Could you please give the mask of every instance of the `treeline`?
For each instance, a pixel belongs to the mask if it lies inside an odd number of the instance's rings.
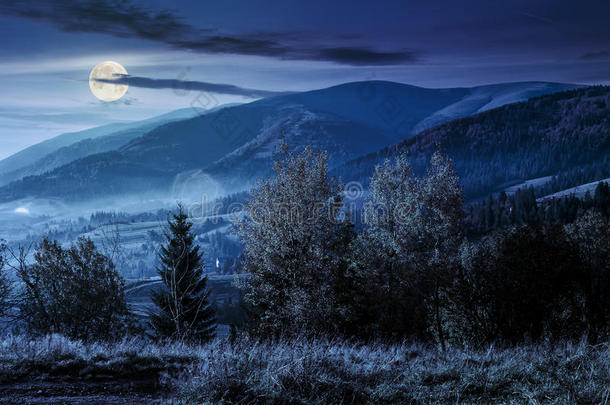
[[[32,263],[29,259],[31,246],[19,246],[16,250],[0,244],[0,317],[6,317],[14,330],[26,332],[33,336],[58,333],[73,339],[87,341],[116,340],[128,335],[146,335],[153,339],[169,339],[203,342],[212,339],[215,333],[215,310],[210,302],[202,253],[194,242],[195,236],[191,230],[192,224],[180,205],[177,212],[168,218],[168,229],[161,238],[158,255],[159,263],[156,270],[163,284],[150,294],[155,307],[149,314],[150,321],[144,324],[138,321],[128,307],[124,280],[115,267],[116,251],[105,254],[101,253],[91,239],[82,237],[68,248],[63,247],[58,241],[45,238],[34,248]],[[7,276],[7,268],[12,268],[20,283],[14,286]]]
[[[573,194],[564,196],[545,199],[541,201],[537,201],[536,197],[538,189],[533,187],[518,190],[514,193],[509,195],[503,191],[496,196],[490,195],[487,199],[477,203],[471,204],[466,208],[466,214],[465,223],[467,235],[473,237],[485,235],[492,231],[510,226],[536,223],[549,225],[558,224],[565,225],[573,222],[584,212],[592,209],[606,217],[610,217],[610,188],[607,182],[600,182],[594,189],[593,196],[588,190],[581,199]]]
[[[447,344],[518,343],[529,341],[586,338],[590,343],[607,340],[610,332],[610,225],[607,213],[608,185],[600,185],[586,203],[574,210],[572,198],[557,200],[555,209],[537,205],[532,189],[496,199],[478,212],[485,217],[483,237],[468,239],[466,223],[476,216],[463,212],[464,197],[452,161],[438,152],[432,155],[424,175],[417,175],[405,154],[374,168],[360,228],[353,226],[342,186],[328,175],[327,155],[308,148],[297,155],[284,148],[274,167],[275,177],[259,182],[245,206],[246,215],[236,218],[236,229],[245,248],[238,264],[250,275],[239,280],[246,319],[236,315],[233,330],[264,338],[296,335],[339,336],[360,340],[417,341],[434,342],[444,348]],[[101,254],[89,239],[81,239],[68,249],[48,238],[36,247],[33,263],[27,263],[28,249],[8,252],[13,261],[0,260],[0,267],[13,266],[23,286],[13,292],[4,271],[0,271],[0,308],[7,317],[17,317],[31,334],[61,333],[73,338],[99,340],[145,332],[135,324],[126,304],[124,282],[114,267],[113,258]],[[159,237],[159,274],[163,286],[152,295],[155,305],[148,328],[153,338],[206,341],[214,337],[215,311],[210,302],[202,255],[186,212],[180,207],[169,219],[167,232]],[[540,212],[576,212],[572,221],[536,221]]]
[[[275,177],[259,184],[246,207],[248,214],[238,225],[245,248],[243,266],[252,275],[246,281],[244,298],[249,317],[245,329],[258,336],[277,336],[295,333],[337,335],[363,339],[412,340],[433,341],[443,347],[449,342],[479,344],[486,342],[518,343],[525,340],[586,338],[593,342],[608,338],[610,318],[610,302],[605,295],[610,288],[610,238],[608,217],[596,211],[594,206],[566,226],[537,224],[527,220],[536,206],[535,198],[529,191],[502,205],[515,204],[523,224],[516,220],[477,242],[469,242],[465,235],[462,191],[451,161],[437,153],[433,155],[424,176],[416,176],[406,156],[402,155],[376,168],[370,181],[370,192],[365,207],[363,226],[356,231],[346,214],[340,187],[328,176],[326,155],[308,149],[301,156],[285,152],[275,166]],[[485,231],[504,220],[492,210]],[[605,196],[608,190],[601,185],[598,195]]]

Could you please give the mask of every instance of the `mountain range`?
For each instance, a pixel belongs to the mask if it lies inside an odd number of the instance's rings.
[[[532,121],[539,118],[546,124],[534,124],[541,130],[554,131],[551,127],[564,124],[571,130],[585,126],[590,130],[587,116],[599,113],[583,106],[578,91],[563,93],[582,86],[565,84],[534,82],[499,84],[469,88],[429,89],[384,81],[366,81],[346,84],[320,90],[278,96],[204,112],[185,109],[143,122],[116,124],[60,136],[27,149],[0,162],[0,201],[4,202],[27,198],[57,198],[67,201],[82,201],[105,198],[166,196],[181,199],[199,198],[202,193],[218,195],[245,189],[270,172],[273,155],[282,139],[294,150],[307,145],[328,151],[331,169],[346,179],[365,179],[376,162],[398,150],[408,150],[418,164],[439,144],[449,153],[457,153],[456,165],[468,184],[477,182],[469,178],[480,174],[479,166],[484,159],[494,159],[507,148],[514,153],[490,164],[493,169],[501,172],[502,166],[519,153],[524,155],[517,160],[536,159],[537,151],[525,149],[540,145],[538,132],[526,130]],[[501,182],[525,178],[540,171],[549,174],[563,167],[561,163],[538,170],[514,169],[482,182],[476,192],[493,188]],[[574,121],[571,125],[561,122],[561,116],[550,118],[533,103],[562,104],[564,109],[549,108],[548,114],[564,113]],[[557,138],[562,153],[569,153],[570,142]],[[578,115],[564,105],[574,105],[580,111]],[[559,92],[558,98],[541,98],[536,98]],[[584,156],[567,162],[580,165]],[[532,102],[504,106],[533,98]],[[599,102],[604,96],[594,96]]]
[[[510,104],[488,111],[452,121],[424,131],[415,136],[370,154],[355,159],[335,169],[334,174],[348,180],[367,183],[376,164],[401,154],[406,154],[417,173],[423,173],[432,153],[437,150],[452,158],[467,198],[472,200],[517,184],[528,184],[527,180],[536,179],[533,183],[551,193],[594,181],[605,179],[610,176],[610,87],[599,86],[579,89],[533,98],[527,101]]]

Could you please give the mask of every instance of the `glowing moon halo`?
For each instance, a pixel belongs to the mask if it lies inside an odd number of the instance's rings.
[[[89,80],[90,89],[94,96],[103,101],[108,102],[115,101],[121,98],[128,91],[128,85],[124,84],[116,84],[99,81],[95,79],[103,79],[110,80],[118,78],[114,75],[126,75],[128,74],[125,68],[118,63],[111,61],[106,61],[100,63],[94,67],[90,73]]]

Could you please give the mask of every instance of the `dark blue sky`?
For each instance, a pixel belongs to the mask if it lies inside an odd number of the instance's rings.
[[[319,88],[348,81],[375,79],[391,80],[428,87],[456,87],[500,82],[534,80],[579,83],[610,83],[610,1],[595,0],[575,1],[561,0],[503,1],[481,0],[451,1],[355,1],[237,0],[215,1],[188,0],[135,2],[125,1],[0,1],[0,82],[5,96],[0,104],[0,159],[31,144],[69,130],[76,130],[113,121],[144,118],[175,109],[196,105],[207,107],[226,102],[247,101],[252,92],[225,95],[206,93],[202,100],[199,93],[131,86],[126,96],[116,103],[101,103],[90,94],[87,82],[89,72],[94,65],[104,60],[114,60],[124,65],[130,75],[153,80],[141,80],[135,84],[166,83],[160,79],[200,81],[268,91],[295,91]]]

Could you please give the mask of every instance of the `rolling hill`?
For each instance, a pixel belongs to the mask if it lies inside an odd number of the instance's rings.
[[[41,174],[90,155],[118,149],[132,140],[161,125],[174,121],[182,120],[206,113],[204,109],[187,108],[178,110],[145,120],[126,123],[114,123],[73,133],[66,133],[32,146],[5,159],[0,162],[0,186],[24,177]]]
[[[104,148],[103,153],[91,154],[42,173],[38,172],[0,188],[0,201],[9,201],[29,197],[54,197],[72,201],[130,195],[149,196],[154,194],[184,199],[199,195],[212,189],[217,195],[247,188],[259,177],[268,174],[272,164],[272,156],[282,137],[294,149],[310,143],[316,148],[328,150],[331,167],[338,167],[349,161],[411,137],[419,130],[459,117],[469,116],[502,104],[577,87],[572,85],[532,82],[449,89],[427,89],[391,82],[371,81],[344,84],[326,89],[267,98],[247,104],[229,107],[203,115],[158,126],[114,149]]]

